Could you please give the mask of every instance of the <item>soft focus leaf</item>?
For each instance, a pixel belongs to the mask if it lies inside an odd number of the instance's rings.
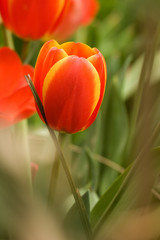
[[[92,190],[96,190],[98,185],[99,175],[99,167],[98,162],[96,162],[93,156],[93,155],[89,149],[85,149],[85,153],[89,162],[89,166],[90,166],[89,168],[91,184],[89,185],[91,185],[90,188]]]
[[[125,104],[123,102],[117,88],[114,83],[114,81],[112,81],[112,82],[108,84],[107,89],[108,93],[105,100],[105,104],[103,123],[103,150],[102,154],[109,159],[118,163],[121,165],[123,161],[123,154],[127,139],[128,133],[128,118]],[[117,175],[117,174],[114,170],[108,169],[106,169],[103,171],[101,188],[100,192],[103,193],[107,187],[111,184]]]
[[[64,225],[68,233],[72,235],[75,234],[77,235],[77,232],[79,236],[83,235],[83,227],[80,218],[79,211],[74,203],[68,212],[64,220]],[[89,197],[89,193],[88,191],[84,193],[82,197],[84,204],[85,207],[89,218],[90,216],[90,208]],[[78,235],[77,238],[78,239],[79,239]]]
[[[117,192],[124,180],[129,171],[129,168],[127,168],[124,173],[119,176],[111,186],[107,190],[102,196],[97,203],[93,209],[91,213],[91,224],[93,228],[96,226],[96,225],[107,212],[106,212],[110,204]]]
[[[141,70],[143,61],[143,56],[142,56],[138,58],[135,63],[131,66],[130,67],[126,73],[125,80],[124,78],[124,83],[122,86],[122,98],[125,100],[132,96],[135,92],[137,89],[139,81],[140,75]],[[159,51],[156,55],[154,62],[152,73],[151,82],[154,83],[155,83],[160,80],[160,70],[159,66],[160,58],[160,53]]]

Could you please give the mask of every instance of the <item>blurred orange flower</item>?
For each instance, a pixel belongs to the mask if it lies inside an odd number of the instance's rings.
[[[25,74],[29,74],[33,76],[34,69],[29,65],[22,65],[22,64],[17,54],[12,50],[7,47],[2,47],[0,50],[0,127],[6,127],[15,123],[21,120],[30,116],[36,111],[33,97],[29,87],[26,82],[24,76]]]
[[[97,0],[45,0],[47,1],[39,0],[0,0],[0,10],[5,26],[22,38],[31,39],[37,39],[42,37],[52,35],[61,40],[68,37],[81,25],[89,23],[95,15],[98,9],[98,5]]]
[[[70,133],[74,133],[86,129],[92,124],[96,117],[102,101],[106,83],[106,65],[103,57],[97,48],[91,48],[86,45],[81,43],[67,42],[60,45],[55,41],[51,40],[44,44],[39,54],[35,69],[33,82],[43,104],[45,113],[48,123],[53,129]]]

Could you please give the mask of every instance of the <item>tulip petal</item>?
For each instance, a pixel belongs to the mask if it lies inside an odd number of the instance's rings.
[[[52,40],[52,41],[47,42],[42,48],[39,54],[35,69],[34,81],[33,79],[33,81],[36,88],[38,94],[42,102],[42,88],[45,77],[49,70],[56,62],[65,57],[68,56],[64,50],[63,49],[59,49],[60,47],[60,46],[56,41]]]
[[[89,60],[93,65],[97,71],[99,75],[100,79],[100,95],[99,100],[96,107],[94,111],[90,117],[90,118],[87,124],[84,128],[83,130],[87,128],[92,124],[95,119],[97,115],[101,104],[103,99],[106,83],[106,79],[107,71],[106,64],[102,54],[96,49],[97,50],[97,54],[92,56],[88,58],[88,62]]]
[[[25,79],[24,75],[28,75],[29,74],[31,78],[32,79],[33,79],[34,69],[31,65],[26,64],[22,66],[23,68],[23,74],[19,82],[21,82],[19,84],[19,88],[21,88],[27,86],[28,86],[28,84]],[[18,91],[18,88],[17,89]]]
[[[99,5],[97,1],[95,0],[81,0],[83,9],[82,15],[82,19],[81,23],[85,25],[90,23],[97,12],[99,7]]]
[[[0,101],[0,127],[5,127],[17,122],[32,115],[36,110],[33,96],[29,87],[29,85],[18,90],[8,97]]]
[[[6,47],[2,47],[4,48],[0,48],[0,99],[4,98],[4,97],[8,96],[19,87],[21,86],[21,82],[20,80],[23,75],[23,71],[21,62],[17,54],[12,50]]]
[[[8,2],[5,0],[0,0],[0,11],[1,15],[3,18],[3,20],[6,26],[11,29],[10,23],[11,24],[9,12]]]
[[[87,45],[83,43],[67,42],[63,44],[61,44],[61,48],[63,48],[68,55],[75,55],[79,57],[82,57],[87,58],[95,54],[96,52],[96,51],[93,47],[93,49],[91,48]]]
[[[32,79],[33,79],[34,69],[31,65],[25,64],[23,66],[23,73],[24,75],[28,75],[29,74],[31,78]]]
[[[89,23],[92,20],[98,9],[98,5],[96,0],[70,0],[66,1],[64,8],[61,14],[56,23],[49,32],[49,34],[53,35],[54,38],[58,39],[58,41],[62,41],[72,35],[73,33],[80,25]]]
[[[81,130],[87,123],[89,118],[93,112],[96,106],[99,99],[100,91],[100,81],[99,76],[96,70],[91,63],[84,58],[80,58],[76,56],[70,56],[61,60],[54,65],[50,70],[46,76],[43,87],[43,103],[46,116],[48,122],[50,126],[57,130],[66,131],[64,132],[74,133]]]
[[[44,1],[38,0],[24,0],[26,1],[18,0],[11,0],[13,1],[8,1],[8,7],[10,11],[9,12],[12,28],[13,31],[18,35],[25,38],[29,38],[36,39],[42,37],[50,28],[57,19],[63,8],[65,0],[52,1],[54,0],[47,0],[44,5]]]
[[[65,3],[64,8],[60,16],[57,21],[53,26],[48,33],[50,35],[51,35],[59,41],[61,41],[69,37],[76,29],[80,24],[81,20],[81,5],[80,1],[71,0],[67,0]]]

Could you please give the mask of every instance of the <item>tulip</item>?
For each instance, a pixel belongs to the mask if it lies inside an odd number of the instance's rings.
[[[89,23],[95,15],[98,9],[98,5],[97,0],[45,0],[47,1],[39,0],[0,0],[0,10],[4,24],[7,27],[17,35],[22,38],[29,39],[38,39],[44,37],[45,35],[49,36],[55,33],[55,36],[60,39],[68,37],[81,25]]]
[[[44,44],[40,52],[36,63],[33,81],[35,87],[43,105],[47,121],[50,127],[58,131],[61,131],[69,133],[75,133],[86,129],[92,124],[96,117],[102,101],[106,83],[106,65],[103,57],[97,48],[91,48],[86,45],[81,43],[67,42],[60,45],[52,39]],[[42,117],[39,112],[40,117]]]
[[[2,47],[0,50],[0,127],[6,127],[15,123],[30,116],[36,111],[33,97],[31,93],[30,89],[25,80],[24,75],[29,74],[33,76],[34,69],[29,65],[22,65],[21,61],[15,51],[12,50],[7,47]]]

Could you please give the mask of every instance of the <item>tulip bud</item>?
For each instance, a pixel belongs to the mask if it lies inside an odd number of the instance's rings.
[[[69,133],[75,133],[83,130],[87,128],[92,124],[96,117],[102,101],[106,83],[106,65],[102,54],[95,48],[91,48],[86,45],[81,43],[67,42],[60,45],[55,41],[51,40],[44,44],[39,54],[35,68],[35,70],[33,82],[43,105],[47,121],[50,127],[58,131],[61,131]]]

